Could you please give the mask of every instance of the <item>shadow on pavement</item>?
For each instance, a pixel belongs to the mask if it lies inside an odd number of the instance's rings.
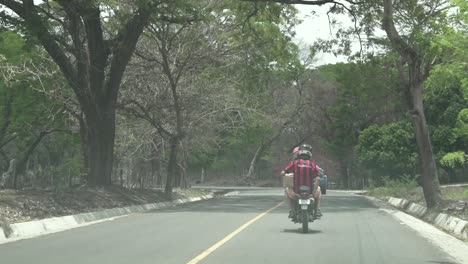
[[[185,212],[238,213],[261,213],[266,211],[281,202],[285,200],[284,197],[276,195],[263,195],[259,196],[233,196],[216,198],[204,201],[184,204],[174,207],[163,209],[150,211],[146,213],[166,213]],[[372,203],[364,198],[357,196],[338,196],[328,195],[323,198],[321,208],[325,215],[340,212],[350,212],[367,210],[376,208]],[[284,205],[268,213],[271,214],[286,214],[289,209],[287,203],[282,204]]]
[[[429,263],[444,264],[457,264],[456,262],[446,261],[426,261]]]
[[[216,212],[225,213],[263,213],[284,200],[281,196],[230,196],[228,197],[224,197],[216,198],[204,201],[189,203],[173,207],[160,210],[150,211],[147,213],[163,213],[186,212],[199,212],[218,213]],[[279,208],[269,213],[279,213],[286,214],[283,209],[284,205]]]
[[[322,199],[322,204],[321,206],[324,213],[346,212],[359,211],[377,208],[368,200],[362,197],[356,196],[327,196]]]
[[[321,233],[323,232],[319,230],[313,230],[309,229],[308,233],[303,233],[301,228],[297,228],[293,229],[285,229],[280,232],[285,233],[294,233],[306,235],[311,235]]]

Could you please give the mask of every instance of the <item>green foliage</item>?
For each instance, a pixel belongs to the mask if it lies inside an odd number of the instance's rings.
[[[238,88],[244,92],[246,97],[256,100],[255,104],[263,106],[271,104],[270,97],[266,96],[271,83],[278,75],[283,79],[293,80],[303,68],[299,60],[299,50],[296,44],[291,41],[294,34],[293,27],[297,22],[296,17],[297,11],[293,6],[268,3],[253,3],[238,1],[226,1],[221,18],[225,20],[230,17],[232,25],[240,25],[225,33],[224,37],[229,45],[237,52],[236,57],[237,63],[232,66],[232,72],[237,74],[238,82]]]
[[[426,83],[425,104],[426,117],[431,130],[431,136],[435,153],[437,157],[441,158],[444,154],[458,149],[460,145],[457,134],[458,133],[455,129],[460,111],[468,106],[468,101],[465,99],[461,85],[460,78],[449,73],[444,70],[434,70]]]
[[[405,174],[413,174],[417,163],[416,144],[411,124],[407,122],[400,121],[380,126],[373,125],[362,131],[359,137],[359,141],[356,148],[359,160],[362,164],[373,171],[377,176],[388,176],[392,178],[397,178]]]
[[[455,136],[459,139],[461,139],[466,142],[468,141],[468,108],[465,108],[461,110],[457,118],[456,127],[454,128],[454,132]]]
[[[0,79],[0,96],[2,105],[9,98],[12,110],[9,125],[6,130],[6,138],[16,138],[2,148],[2,165],[8,163],[8,159],[21,159],[26,150],[42,131],[52,129],[68,130],[69,119],[61,103],[50,98],[47,94],[63,83],[61,78],[54,75],[41,74],[35,65],[40,65],[51,72],[55,71],[54,65],[40,58],[41,50],[36,47],[27,45],[26,40],[19,34],[8,31],[0,32],[0,55],[3,59],[0,69],[0,73],[7,77]],[[35,169],[36,178],[42,178],[46,183],[51,175],[42,175],[54,170],[66,168],[75,175],[79,175],[79,157],[73,165],[64,162],[64,151],[79,153],[77,136],[64,133],[49,134],[36,149],[32,158],[35,162],[29,162],[29,169]],[[5,109],[3,105],[0,109],[0,126],[4,123]]]
[[[467,161],[467,155],[462,151],[456,151],[458,152],[447,153],[440,161],[441,164],[446,167],[453,168],[453,169],[461,167],[465,165]]]
[[[439,160],[445,158],[446,153],[464,151],[468,148],[468,128],[465,124],[464,120],[464,116],[468,114],[466,110],[468,107],[468,77],[466,73],[468,70],[468,53],[466,47],[468,44],[468,33],[466,23],[463,19],[462,12],[449,16],[455,27],[444,27],[443,33],[435,35],[434,40],[431,45],[431,52],[440,56],[440,63],[433,68],[429,77],[425,84],[426,89],[425,94],[425,105],[428,123],[431,127],[431,131],[434,148]],[[454,3],[460,5],[460,10],[463,10],[463,3],[454,0]]]
[[[346,155],[357,143],[360,132],[371,124],[391,119],[396,110],[402,108],[400,100],[398,96],[398,79],[397,72],[387,66],[388,63],[387,58],[375,58],[364,63],[356,63],[329,65],[320,67],[320,72],[324,78],[331,80],[337,83],[338,95],[337,101],[333,105],[329,106],[327,111],[332,118],[332,125],[333,137],[329,143],[339,156]]]

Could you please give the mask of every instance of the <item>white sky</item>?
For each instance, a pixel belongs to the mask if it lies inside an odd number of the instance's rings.
[[[318,38],[324,39],[328,39],[332,38],[330,31],[329,22],[326,13],[329,7],[327,5],[323,6],[319,6],[297,5],[296,8],[300,11],[299,17],[304,21],[296,27],[296,36],[295,43],[302,43],[308,45],[312,45]],[[340,56],[336,57],[330,53],[319,53],[317,56],[317,61],[315,64],[316,66],[326,64],[333,64],[339,62],[346,62],[346,56]],[[342,17],[343,21],[347,21],[347,17],[343,15]],[[311,14],[314,10],[317,14]],[[336,31],[332,29],[332,34]]]

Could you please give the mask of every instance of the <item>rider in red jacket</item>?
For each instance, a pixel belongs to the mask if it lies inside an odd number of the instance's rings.
[[[320,172],[316,164],[311,161],[312,154],[310,145],[305,144],[298,148],[294,148],[293,154],[295,159],[286,166],[282,172],[282,175],[289,173],[294,173],[294,185],[293,190],[286,189],[287,194],[287,198],[292,209],[299,190],[299,186],[308,186],[311,188],[313,196],[315,200],[314,209],[314,217],[320,217],[321,213],[319,209],[321,194],[319,187],[320,177],[319,179]],[[291,209],[290,218],[293,213]]]

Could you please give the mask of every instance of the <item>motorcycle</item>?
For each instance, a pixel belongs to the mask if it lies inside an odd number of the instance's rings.
[[[315,202],[314,198],[312,197],[311,190],[310,186],[299,186],[299,192],[297,202],[294,209],[294,216],[291,220],[295,223],[302,223],[302,233],[308,233],[308,226],[309,222],[313,222],[314,217],[313,216],[314,210],[313,210]]]

